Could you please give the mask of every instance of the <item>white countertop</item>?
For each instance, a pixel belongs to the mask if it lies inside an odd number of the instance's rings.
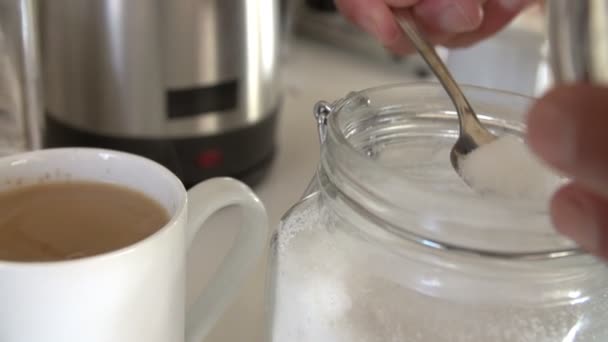
[[[254,189],[267,207],[272,232],[276,228],[281,217],[290,207],[297,202],[312,177],[318,161],[319,148],[316,124],[313,118],[312,109],[315,102],[322,99],[332,101],[345,95],[350,91],[390,83],[407,81],[405,75],[365,60],[354,58],[349,54],[317,43],[298,41],[292,45],[282,76],[285,89],[285,101],[280,117],[280,126],[278,134],[278,152],[271,171],[263,183]],[[265,255],[258,268],[248,279],[241,293],[205,342],[220,342],[235,341],[262,342],[265,322],[264,311],[264,291],[267,259]],[[211,221],[205,233],[200,235],[190,255],[191,265],[196,268],[188,282],[190,300],[205,283],[229,246],[235,230],[231,224],[239,222],[228,217],[228,213],[222,213]]]

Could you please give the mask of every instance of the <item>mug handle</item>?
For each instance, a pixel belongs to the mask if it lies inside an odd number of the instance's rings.
[[[188,219],[186,231],[186,239],[189,248],[206,220],[213,214],[223,208],[234,205],[242,208],[244,217],[243,224],[231,248],[206,288],[189,309],[186,318],[186,342],[201,342],[227,308],[230,302],[243,282],[244,277],[252,270],[265,247],[268,231],[268,221],[266,212],[262,203],[249,187],[235,179],[227,178],[214,178],[200,183],[188,191]]]

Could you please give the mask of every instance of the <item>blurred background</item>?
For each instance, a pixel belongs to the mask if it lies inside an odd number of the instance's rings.
[[[31,1],[37,8],[42,54],[43,76],[46,72],[46,112],[40,114],[56,118],[68,128],[78,128],[80,133],[89,131],[112,136],[184,136],[217,134],[209,129],[183,129],[184,126],[218,126],[219,119],[186,121],[184,117],[219,111],[272,111],[285,94],[289,80],[280,77],[306,45],[343,52],[348,59],[402,75],[404,79],[433,79],[419,56],[395,56],[385,50],[367,34],[345,20],[337,11],[332,0],[272,0],[253,3],[259,10],[246,9],[243,1],[182,0],[180,4],[154,9],[143,0],[132,1],[132,5],[110,5],[112,1],[99,1],[83,6],[69,0],[59,0],[50,6]],[[471,48],[454,50],[438,49],[457,79],[463,83],[508,90],[532,96],[542,92],[550,81],[547,75],[545,61],[545,28],[541,9],[536,6],[529,9],[501,33]],[[23,0],[1,0],[2,14],[0,25],[0,155],[25,149],[23,130],[23,87],[20,72],[20,23],[16,7]],[[270,71],[253,71],[255,62],[238,60],[234,55],[242,55],[252,45],[264,50],[277,49],[279,57],[270,57]],[[131,99],[116,98],[111,100],[133,102],[86,115],[81,113],[86,106],[111,107],[99,99],[91,99],[111,86],[125,91]],[[182,114],[171,114],[182,119],[179,123],[158,122],[156,128],[133,122],[143,115],[149,118],[167,113],[151,114],[182,101]],[[150,76],[125,84],[123,74],[164,69],[164,84]],[[239,78],[256,84],[236,95],[222,93],[222,85],[226,89]],[[47,144],[119,144],[74,137],[74,140],[47,139]],[[109,57],[98,57],[89,62],[86,48],[97,48],[101,54],[122,54],[124,61],[108,61]],[[137,96],[149,98],[165,90],[167,94],[157,104],[144,106],[134,100]],[[65,42],[59,42],[58,35],[75,28],[102,30],[102,34],[89,32],[68,36]],[[114,35],[123,35],[124,40],[149,45],[128,51]],[[137,36],[136,27],[147,26],[159,35]],[[88,92],[75,90],[83,81],[100,83]],[[111,81],[98,75],[104,68],[119,74]],[[138,22],[120,32],[113,32],[112,27],[134,20]],[[147,68],[134,66],[134,57],[150,59]],[[266,80],[252,80],[247,73],[269,73]],[[251,104],[252,92],[267,93],[255,100],[266,104]],[[197,102],[219,102],[209,108],[197,108]],[[243,172],[236,167],[220,170],[220,174]],[[58,94],[56,87],[72,88],[70,94]],[[164,41],[158,46],[144,42],[158,38]],[[151,90],[150,84],[156,82],[166,89]],[[263,32],[264,38],[250,39],[254,32]],[[85,24],[75,18],[94,18],[92,23]],[[322,62],[309,64],[311,69],[322,69]],[[76,95],[89,98],[74,105]],[[129,120],[115,120],[112,116],[131,116]],[[61,107],[61,113],[49,113],[52,107]],[[126,130],[119,127],[138,124],[142,126]],[[222,127],[228,130],[239,127],[239,123]],[[149,16],[158,16],[161,10],[167,14],[153,20]],[[248,104],[229,106],[231,100]],[[82,73],[79,81],[69,74]],[[80,45],[68,53],[66,47]],[[248,15],[266,19],[251,20]],[[261,58],[252,54],[243,58]],[[83,39],[94,41],[84,45]],[[153,61],[163,57],[165,62]],[[255,105],[269,108],[256,109]],[[146,91],[133,91],[143,87]]]

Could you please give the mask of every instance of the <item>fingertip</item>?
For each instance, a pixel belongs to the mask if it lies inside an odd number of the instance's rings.
[[[383,3],[370,2],[368,7],[365,10],[360,12],[356,18],[356,22],[366,31],[370,33],[384,46],[388,48],[395,48],[405,41],[403,33],[395,19],[392,10]]]
[[[469,46],[482,40],[493,36],[512,21],[520,12],[525,6],[536,0],[514,0],[506,1],[506,4],[498,0],[487,0],[483,5],[483,21],[479,27],[473,31],[455,35],[453,38],[446,42],[446,46],[454,48],[460,48]]]
[[[558,88],[551,91],[533,104],[529,111],[526,119],[527,123],[526,139],[530,149],[542,159],[551,165],[563,171],[568,171],[571,164],[576,162],[577,154],[576,156],[577,144],[576,133],[577,128],[568,103],[564,102],[569,91],[562,88]]]
[[[428,30],[437,32],[454,33],[463,33],[473,31],[480,27],[483,22],[484,12],[479,0],[463,0],[459,1],[451,0],[428,0],[420,3],[414,7],[414,12],[416,16]]]
[[[383,0],[336,0],[336,5],[343,15],[369,33],[384,46],[394,46],[402,34],[394,18],[391,10]]]
[[[593,198],[588,195],[585,190],[573,183],[563,187],[556,192],[551,202],[550,210],[553,223],[557,231],[571,239],[584,249],[592,253],[597,254],[601,249],[601,244],[600,229],[594,208]]]
[[[525,138],[530,149],[537,154],[542,154],[542,128],[546,120],[543,113],[548,112],[546,108],[546,94],[545,97],[539,99],[532,103],[525,118],[526,124],[526,133]]]

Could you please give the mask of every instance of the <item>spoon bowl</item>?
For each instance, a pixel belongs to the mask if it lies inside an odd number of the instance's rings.
[[[462,176],[460,172],[461,168],[459,163],[470,153],[482,145],[488,144],[497,139],[497,137],[488,130],[477,120],[472,123],[466,122],[465,125],[469,125],[464,128],[461,119],[459,134],[459,136],[450,153],[450,161],[455,170]],[[472,114],[477,119],[475,113]]]

